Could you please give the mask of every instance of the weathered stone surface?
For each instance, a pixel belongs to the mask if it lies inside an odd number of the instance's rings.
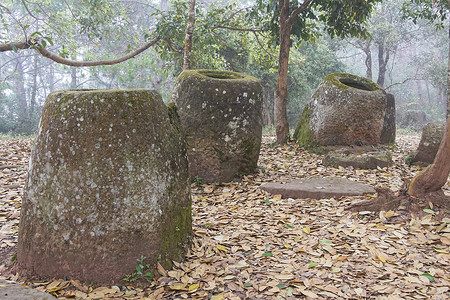
[[[380,138],[381,143],[384,144],[388,144],[395,143],[396,133],[396,115],[395,98],[393,94],[387,93],[387,96],[386,109],[383,127]]]
[[[386,93],[380,86],[365,78],[343,73],[334,73],[326,76],[312,96],[311,102],[306,106],[298,123],[294,136],[300,146],[307,147],[334,145],[369,144],[377,144],[382,142],[381,137],[385,122],[386,107],[387,99]]]
[[[285,184],[277,183],[270,183],[262,185],[260,188],[272,194],[281,194],[283,198],[295,198],[299,199],[310,198],[314,199],[331,198],[339,198],[345,196],[355,196],[367,194],[375,194],[376,192],[372,186],[356,182],[343,178],[335,178],[329,177],[325,178],[321,177],[312,177],[290,182]]]
[[[322,162],[325,166],[338,167],[338,166],[347,167],[352,167],[362,169],[375,169],[378,167],[382,168],[391,166],[393,164],[391,154],[387,151],[370,152],[362,153],[352,153],[349,151],[338,151],[329,152],[324,158]]]
[[[56,299],[56,298],[47,293],[32,289],[32,288],[25,287],[21,285],[0,279],[0,299],[15,300],[52,300]]]
[[[408,110],[401,114],[401,118],[399,120],[399,126],[402,128],[408,128],[413,130],[418,131],[422,130],[425,125],[428,123],[427,118],[425,112],[424,112],[420,110]]]
[[[144,90],[115,91],[111,90],[86,91],[63,91],[50,94],[44,106],[38,133],[31,155],[21,215],[18,248],[18,266],[21,274],[32,279],[66,278],[99,283],[120,283],[125,274],[134,273],[138,258],[146,257],[145,263],[153,267],[158,259],[167,268],[173,260],[180,260],[184,254],[183,246],[191,232],[191,200],[185,140],[174,108],[168,109],[157,92]]]
[[[258,160],[262,134],[262,88],[258,79],[247,75],[226,71],[200,70],[189,70],[181,73],[177,80],[172,98],[178,108],[180,117],[187,141],[190,172],[192,178],[199,177],[206,182],[212,182],[231,181],[235,176],[251,173],[256,169]]]
[[[428,124],[423,128],[420,142],[417,151],[412,160],[413,163],[420,163],[431,164],[435,157],[445,132],[445,122],[433,122]]]

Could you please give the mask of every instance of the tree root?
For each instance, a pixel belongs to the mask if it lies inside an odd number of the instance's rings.
[[[450,197],[445,195],[442,190],[435,192],[424,194],[417,197],[410,196],[404,191],[400,191],[398,194],[393,192],[388,189],[383,188],[381,189],[377,189],[378,197],[357,202],[350,205],[347,209],[354,212],[365,211],[374,211],[378,212],[380,211],[399,210],[403,211],[410,216],[420,217],[425,214],[424,209],[431,209],[436,212],[439,212],[438,218],[443,218],[450,215]]]

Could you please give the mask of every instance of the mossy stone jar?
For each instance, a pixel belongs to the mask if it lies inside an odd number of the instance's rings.
[[[294,137],[300,145],[307,148],[332,145],[375,144],[382,143],[382,134],[388,126],[384,122],[391,122],[391,118],[385,118],[388,109],[387,102],[387,93],[378,85],[369,79],[345,73],[334,73],[326,76],[313,94],[311,100],[306,106],[298,122]],[[384,133],[389,136],[388,140],[391,140],[391,133]]]
[[[137,259],[145,257],[143,264],[149,264],[149,272],[154,271],[157,261],[168,268],[173,260],[181,261],[191,234],[191,199],[185,139],[182,134],[178,117],[164,105],[160,95],[156,91],[140,90],[70,90],[50,93],[44,106],[38,132],[31,155],[21,215],[18,248],[18,265],[20,273],[30,279],[68,278],[102,284],[120,284],[125,275],[136,272]]]
[[[180,118],[186,137],[191,179],[196,178],[205,182],[227,182],[238,176],[246,175],[255,171],[260,151],[262,132],[262,87],[259,80],[251,76],[228,71],[204,70],[184,70],[177,79],[171,99],[176,103]]]

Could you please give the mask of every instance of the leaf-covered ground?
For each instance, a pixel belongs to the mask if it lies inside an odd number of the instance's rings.
[[[193,185],[193,229],[195,238],[185,261],[170,270],[159,269],[161,277],[148,283],[146,288],[135,288],[131,286],[95,287],[84,285],[77,281],[52,280],[48,282],[31,282],[26,284],[61,298],[94,299],[265,299],[333,298],[348,299],[450,299],[450,218],[439,218],[434,207],[427,208],[424,216],[403,222],[401,210],[376,213],[367,212],[353,213],[345,210],[348,205],[365,197],[350,197],[339,199],[282,199],[276,195],[271,195],[258,189],[261,184],[268,182],[282,182],[314,175],[343,177],[398,191],[403,183],[402,178],[410,178],[421,169],[407,166],[404,161],[407,154],[418,145],[418,136],[402,136],[397,138],[397,145],[391,148],[395,164],[389,168],[368,171],[325,167],[321,163],[322,156],[309,153],[293,144],[271,147],[271,137],[265,137],[259,164],[260,170],[258,174],[246,176],[235,182],[217,185]],[[7,261],[15,251],[22,193],[31,140],[1,140],[0,145],[0,258],[5,260],[0,267],[0,273],[9,279],[18,280]],[[448,184],[444,190],[450,194]]]

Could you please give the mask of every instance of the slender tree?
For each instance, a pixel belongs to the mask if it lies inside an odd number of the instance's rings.
[[[439,148],[433,163],[411,180],[408,190],[408,194],[418,199],[431,193],[440,192],[442,188],[447,182],[450,172],[450,46],[449,48],[449,54],[447,78],[447,116],[445,132]],[[429,0],[422,1],[410,0],[410,6],[405,6],[405,12],[407,17],[412,18],[414,22],[419,18],[425,18],[433,21],[437,20],[444,21],[447,17],[450,7],[450,0],[433,1]],[[450,26],[449,28],[449,47],[450,45]]]
[[[274,114],[276,133],[278,143],[284,143],[288,140],[289,127],[287,116],[288,83],[287,80],[290,48],[293,40],[291,36],[296,36],[298,42],[316,39],[320,34],[321,25],[329,35],[342,37],[351,36],[366,36],[366,31],[364,27],[364,22],[370,14],[375,3],[380,2],[380,0],[353,0],[349,1],[339,0],[305,0],[302,2],[295,0],[279,0],[275,2],[268,0],[258,0],[253,15],[257,17],[258,22],[263,22],[267,19],[271,21],[265,23],[265,29],[270,31],[274,42],[279,45],[279,53],[277,85],[275,91],[275,97]]]
[[[188,17],[188,22],[186,27],[185,40],[184,55],[183,70],[187,70],[191,68],[191,56],[192,46],[193,34],[195,22],[195,0],[190,0],[189,2]]]

